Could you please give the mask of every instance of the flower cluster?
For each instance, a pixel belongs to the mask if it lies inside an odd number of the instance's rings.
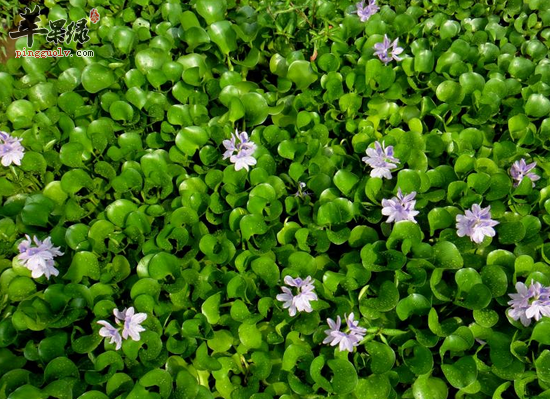
[[[294,195],[294,196],[303,198],[304,197],[309,196],[310,194],[307,190],[303,190],[306,188],[306,183],[302,182],[299,182],[299,185],[298,190]]]
[[[16,165],[21,165],[21,161],[24,156],[24,148],[21,144],[22,139],[10,136],[7,132],[0,131],[0,156],[1,164],[6,167],[11,165],[12,163]]]
[[[403,60],[397,56],[403,52],[403,48],[399,47],[397,37],[392,43],[386,34],[384,35],[384,39],[382,43],[378,43],[374,44],[375,53],[374,54],[378,56],[381,61],[386,65],[393,60],[399,61]]]
[[[354,319],[354,314],[350,313],[348,317],[344,316],[348,329],[348,333],[340,331],[341,325],[341,319],[338,315],[336,322],[328,317],[327,321],[329,329],[325,331],[326,337],[323,342],[325,344],[329,344],[333,346],[339,345],[339,350],[353,352],[353,347],[358,346],[364,337],[367,329],[358,326],[358,324]]]
[[[256,144],[250,141],[246,132],[239,133],[237,129],[232,135],[231,140],[224,140],[222,143],[226,149],[222,159],[229,158],[232,163],[235,164],[235,170],[245,169],[249,172],[249,166],[255,165],[258,161],[252,156],[257,148]]]
[[[117,325],[122,326],[122,335],[120,332],[120,327],[115,327],[105,320],[98,321],[97,323],[103,326],[99,331],[99,335],[106,338],[110,338],[109,344],[116,343],[116,350],[120,349],[122,345],[122,338],[126,339],[129,337],[135,341],[139,341],[141,332],[146,331],[141,325],[147,318],[147,314],[143,313],[136,313],[133,307],[120,311],[117,309],[113,309],[113,313],[115,317]]]
[[[387,223],[403,221],[412,221],[416,223],[415,217],[419,212],[414,209],[416,202],[414,199],[416,195],[414,191],[404,197],[400,187],[398,190],[397,197],[393,197],[392,199],[383,199],[381,203],[383,207],[382,212],[383,215],[388,216]]]
[[[30,237],[26,234],[26,239],[21,242],[18,247],[19,253],[19,260],[21,264],[31,271],[32,278],[39,278],[44,274],[48,280],[51,275],[57,276],[59,272],[54,266],[54,258],[64,254],[60,251],[60,247],[54,247],[49,236],[43,241],[39,240],[36,236],[33,237],[33,241],[36,246],[32,247],[32,242]]]
[[[359,17],[361,21],[361,22],[365,22],[369,20],[371,16],[372,16],[378,12],[380,8],[379,7],[376,3],[376,0],[368,0],[368,4],[365,3],[365,0],[360,1],[362,2],[356,3],[356,5],[357,11],[355,12]]]
[[[550,288],[542,286],[539,282],[535,282],[531,281],[531,284],[528,288],[523,282],[517,282],[515,286],[518,294],[508,294],[513,299],[507,303],[512,306],[508,311],[508,315],[515,320],[520,320],[522,324],[526,327],[530,325],[533,318],[537,321],[543,316],[550,317]]]
[[[312,292],[315,288],[311,277],[309,275],[304,281],[300,278],[293,279],[291,276],[286,276],[284,279],[285,284],[291,287],[295,287],[299,293],[293,295],[292,290],[287,287],[281,287],[283,294],[277,295],[276,299],[283,302],[283,308],[289,308],[289,316],[295,316],[297,311],[300,312],[304,311],[308,313],[312,312],[313,310],[309,301],[316,301],[318,298],[315,292]]]
[[[464,215],[457,215],[456,220],[457,236],[462,237],[468,235],[472,241],[476,243],[481,243],[486,236],[494,237],[496,233],[493,227],[500,223],[491,219],[490,206],[483,208],[478,204],[474,204],[470,210],[466,210]]]
[[[541,178],[536,174],[531,172],[536,166],[536,161],[529,164],[526,163],[525,159],[521,159],[521,160],[514,162],[510,170],[510,174],[515,181],[514,186],[517,187],[524,177],[529,177],[532,182],[532,186],[535,187],[535,182]]]
[[[392,179],[391,170],[396,168],[400,161],[394,157],[393,145],[386,148],[383,141],[381,145],[377,140],[375,143],[375,148],[368,148],[366,151],[367,157],[363,157],[362,161],[369,165],[373,169],[370,174],[371,177],[377,177],[389,179]]]

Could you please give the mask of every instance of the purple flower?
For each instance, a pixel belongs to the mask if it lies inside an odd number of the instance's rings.
[[[397,197],[393,197],[392,199],[382,199],[382,207],[383,205],[382,214],[388,216],[387,223],[403,221],[412,221],[416,223],[415,217],[419,212],[413,209],[416,202],[414,199],[417,192],[413,192],[404,197],[399,187]]]
[[[299,182],[299,186],[298,191],[293,195],[296,197],[303,197],[308,196],[311,194],[307,191],[303,189],[306,188],[306,183],[302,182]]]
[[[297,288],[298,294],[293,296],[292,290],[286,287],[281,287],[283,294],[276,295],[276,299],[283,302],[283,308],[289,308],[289,316],[295,316],[297,311],[300,312],[304,311],[308,313],[312,312],[313,310],[309,301],[314,301],[318,299],[317,295],[313,291],[315,288],[311,277],[309,275],[304,281],[300,278],[293,279],[291,276],[286,276],[284,279],[285,284],[289,286]]]
[[[367,148],[366,153],[368,155],[361,160],[373,168],[370,174],[371,177],[377,177],[389,179],[392,179],[391,169],[397,168],[397,164],[401,161],[394,157],[393,146],[389,146],[385,149],[384,142],[380,144],[377,140],[375,143],[375,149],[371,148]]]
[[[398,41],[397,37],[392,43],[386,34],[384,35],[384,39],[382,43],[376,43],[374,46],[375,52],[374,54],[378,56],[381,61],[387,65],[392,59],[398,61],[403,60],[397,56],[403,52],[403,48],[398,47]]]
[[[19,166],[21,165],[21,161],[24,156],[24,148],[21,144],[22,139],[10,136],[7,132],[0,131],[0,154],[1,164],[6,167],[12,164],[12,163]]]
[[[20,253],[19,258],[21,264],[31,271],[32,278],[39,278],[44,274],[48,280],[51,275],[57,276],[59,272],[54,266],[54,257],[63,255],[63,253],[59,251],[60,247],[54,247],[49,236],[43,242],[35,236],[33,238],[36,247],[32,247],[32,242],[30,237],[26,234],[26,239],[21,242],[18,247]]]
[[[533,162],[527,165],[525,159],[521,159],[521,160],[514,162],[510,170],[510,174],[515,181],[514,187],[517,187],[524,177],[529,177],[532,182],[532,186],[535,187],[535,183],[533,183],[541,178],[536,173],[530,173],[536,166],[536,162]]]
[[[134,341],[140,341],[140,332],[146,331],[141,325],[147,318],[147,314],[143,313],[135,313],[134,307],[131,307],[127,309],[126,308],[122,311],[118,311],[118,309],[114,309],[113,312],[117,320],[116,319],[117,324],[123,324],[122,338],[127,339],[129,335]]]
[[[120,311],[117,309],[113,309],[113,312],[117,325],[123,325],[122,334],[120,334],[120,327],[115,327],[103,319],[96,323],[105,326],[98,331],[100,335],[107,338],[111,338],[110,343],[117,343],[116,350],[120,349],[122,345],[122,338],[126,339],[129,337],[135,341],[139,341],[141,332],[146,331],[141,325],[147,318],[147,314],[143,313],[135,313],[134,306]]]
[[[543,316],[550,317],[550,289],[541,285],[540,283],[531,281],[529,288],[522,282],[517,282],[515,286],[518,294],[508,294],[513,299],[507,303],[512,306],[508,311],[508,315],[515,320],[520,320],[525,327],[529,326],[533,317],[537,322]]]
[[[500,223],[491,219],[490,206],[482,209],[479,204],[474,204],[471,210],[466,210],[464,215],[456,215],[456,222],[457,234],[460,238],[466,235],[474,242],[481,243],[486,236],[494,237],[496,233],[493,227]]]
[[[379,8],[376,3],[376,0],[369,0],[369,1],[368,5],[365,4],[365,0],[360,1],[362,2],[356,3],[357,12],[356,10],[356,12],[362,22],[364,22],[368,21],[370,17],[377,13],[379,10]]]
[[[250,141],[246,132],[238,133],[238,129],[232,135],[231,140],[224,140],[222,143],[226,149],[222,158],[225,159],[230,158],[230,161],[235,164],[235,170],[245,169],[248,171],[250,166],[256,165],[257,161],[252,155],[257,148],[256,144]]]
[[[347,333],[340,331],[341,323],[341,319],[338,315],[336,322],[328,317],[327,322],[329,329],[324,331],[327,336],[323,341],[324,344],[329,344],[333,346],[339,345],[339,350],[353,352],[353,347],[358,346],[360,342],[364,337],[367,329],[358,326],[354,319],[353,313],[351,313],[349,317],[345,317],[349,332]]]
[[[351,334],[353,334],[362,340],[367,331],[365,328],[361,327],[358,326],[358,321],[357,323],[354,319],[354,314],[353,312],[346,318],[346,322],[348,326],[348,328]]]
[[[112,326],[111,324],[104,320],[97,321],[97,323],[103,326],[99,331],[99,335],[106,338],[110,338],[109,344],[116,343],[116,350],[120,349],[122,345],[122,338],[118,329]]]

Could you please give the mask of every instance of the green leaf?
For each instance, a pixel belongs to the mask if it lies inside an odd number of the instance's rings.
[[[500,243],[505,244],[514,244],[520,241],[525,237],[526,233],[525,227],[521,221],[513,221],[509,222],[504,222],[499,225],[495,227],[497,234]]]
[[[198,126],[186,126],[177,134],[175,142],[177,147],[185,154],[188,156],[192,156],[195,154],[196,150],[207,143],[209,139],[209,135],[206,129]]]
[[[310,62],[302,60],[296,60],[291,63],[288,68],[287,76],[296,86],[300,90],[306,89],[313,83],[318,79],[317,76],[311,67]]]
[[[424,315],[428,313],[432,306],[430,302],[427,298],[420,294],[411,294],[407,297],[400,300],[396,308],[396,312],[398,316],[401,320],[405,320],[414,314],[419,315]]]
[[[463,267],[464,261],[457,247],[452,243],[448,241],[440,241],[434,245],[434,264],[438,267],[446,269],[459,269]]]
[[[68,271],[63,277],[64,279],[71,280],[72,283],[80,283],[84,276],[88,277],[96,281],[100,279],[100,268],[98,258],[94,253],[85,251],[75,253]]]
[[[210,324],[217,324],[220,318],[219,308],[221,300],[221,293],[218,293],[211,296],[202,304],[201,311],[205,315],[207,319]]]
[[[405,364],[409,367],[411,371],[417,375],[425,374],[431,371],[434,365],[433,356],[430,350],[424,346],[413,340],[410,340],[400,347],[400,353],[403,358]],[[405,350],[411,354],[409,356],[405,356]]]
[[[448,390],[447,386],[444,381],[438,378],[432,377],[428,374],[425,374],[418,377],[414,383],[412,388],[414,399],[447,399],[448,395]]]
[[[531,94],[527,100],[525,104],[525,113],[529,116],[533,117],[538,118],[546,116],[550,113],[550,100],[542,94]]]
[[[167,371],[159,369],[155,369],[148,372],[139,379],[139,383],[143,386],[147,388],[148,387],[155,386],[159,387],[159,390],[161,398],[166,399],[169,397],[172,392],[172,377]]]
[[[146,76],[151,70],[161,70],[164,63],[169,60],[169,56],[166,52],[159,48],[147,48],[140,51],[135,54],[135,65],[139,72]]]
[[[360,180],[358,176],[351,172],[344,170],[339,170],[334,176],[333,181],[336,186],[344,195],[349,196],[356,185]]]
[[[82,72],[82,85],[87,92],[93,94],[110,87],[115,81],[115,78],[112,71],[104,65],[97,63],[92,63],[85,68]]]
[[[242,235],[244,240],[249,240],[252,236],[265,234],[269,229],[265,222],[263,217],[254,214],[252,215],[246,215],[242,217],[239,223]]]
[[[237,42],[237,37],[235,32],[232,28],[231,22],[224,20],[221,21],[213,22],[207,29],[211,40],[217,45],[222,52],[227,55],[232,51],[236,51],[238,47]]]
[[[386,344],[379,343],[375,341],[370,341],[365,344],[365,347],[371,358],[371,365],[370,363],[371,371],[375,374],[383,374],[388,371],[391,370],[394,365],[396,359],[394,351]]]
[[[251,349],[255,349],[259,348],[262,344],[262,336],[255,324],[241,324],[238,329],[238,332],[241,343],[247,348]],[[284,368],[284,359],[283,361],[283,370]]]
[[[456,388],[464,388],[474,383],[477,379],[478,372],[475,360],[470,356],[460,358],[460,359],[453,364],[443,364],[441,367],[445,376],[451,385]]]
[[[218,21],[222,21],[227,8],[226,0],[198,0],[196,3],[196,9],[200,16],[204,18],[207,24],[211,24]]]
[[[541,354],[538,357],[535,362],[536,372],[538,377],[540,381],[546,383],[550,382],[550,350],[543,350]]]
[[[436,90],[436,96],[440,101],[452,104],[461,103],[464,98],[464,94],[461,86],[459,83],[452,81],[448,80],[439,84]]]
[[[317,264],[314,257],[307,253],[298,251],[296,251],[290,255],[288,259],[288,266],[292,269],[298,271],[298,277],[304,279],[308,276],[314,276],[317,270]]]
[[[353,392],[357,386],[358,380],[356,369],[349,361],[342,359],[332,359],[327,361],[327,364],[334,374],[331,382],[333,389],[336,394],[343,395]]]
[[[113,120],[121,121],[125,123],[131,122],[134,116],[134,112],[131,105],[123,101],[116,101],[111,104],[109,110],[110,114]]]
[[[354,212],[353,206],[352,202],[346,199],[342,198],[338,198],[333,201],[325,204],[322,204],[319,208],[317,216],[317,221],[319,225],[327,225],[346,223],[352,220]]]
[[[251,92],[243,95],[240,99],[245,110],[245,117],[248,123],[252,126],[258,125],[264,123],[269,113],[269,108],[267,102],[264,97],[260,94]]]
[[[357,387],[354,393],[358,399],[389,399],[392,388],[389,380],[386,375],[373,374],[364,379],[359,379]]]
[[[550,344],[550,320],[543,319],[536,324],[531,335],[531,340],[535,340],[541,344],[547,345]]]
[[[454,220],[450,213],[444,208],[433,208],[428,214],[428,220],[430,227],[430,235],[434,236],[435,230],[444,229],[451,226],[454,222]]]
[[[361,306],[374,309],[381,312],[387,312],[395,308],[398,303],[399,299],[399,292],[397,288],[393,282],[386,280],[381,284],[379,289],[377,298],[369,298],[361,299]]]
[[[251,264],[252,269],[269,287],[273,287],[277,286],[279,281],[280,277],[279,269],[274,261],[270,258],[263,256],[262,257],[255,259]]]

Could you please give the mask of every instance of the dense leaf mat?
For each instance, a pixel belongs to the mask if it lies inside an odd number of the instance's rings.
[[[21,165],[0,166],[0,399],[75,398],[249,399],[338,397],[351,399],[550,398],[550,323],[546,287],[550,285],[548,146],[550,135],[550,3],[546,0],[382,0],[367,21],[351,1],[153,0],[45,1],[46,19],[80,20],[96,8],[101,20],[88,24],[90,40],[83,47],[95,51],[95,57],[13,58],[0,69],[0,129],[21,140],[25,152]],[[59,274],[32,276],[33,260],[25,260],[34,236],[43,241],[40,254]],[[519,297],[516,318],[507,305],[518,281]],[[53,47],[37,35],[32,49]],[[234,131],[249,133],[242,141],[229,142]],[[401,208],[406,219],[387,219]],[[16,49],[27,46],[21,37]]]

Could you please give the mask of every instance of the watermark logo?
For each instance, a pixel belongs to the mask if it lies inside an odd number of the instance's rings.
[[[99,22],[100,16],[99,12],[94,8],[93,8],[90,13],[90,18],[91,22],[95,24],[98,22]]]
[[[49,28],[40,28],[36,22],[40,15],[46,13],[41,11],[40,6],[36,5],[32,11],[27,7],[24,12],[20,14],[22,20],[19,25],[17,31],[9,33],[10,38],[15,39],[26,36],[28,47],[32,47],[34,40],[34,35],[46,35],[46,39],[49,43],[54,44],[64,43],[69,44],[73,41],[83,44],[90,40],[88,33],[87,22],[86,18],[82,18],[76,22],[72,21],[68,24],[66,19],[60,19],[53,21],[49,21]],[[98,22],[100,18],[99,12],[95,8],[90,11],[90,19],[93,24]]]
[[[62,57],[72,57],[75,53],[77,57],[94,57],[94,50],[75,50],[77,51],[73,54],[72,50],[63,50],[60,46],[56,49],[52,50],[29,50],[25,47],[23,47],[23,50],[15,50],[15,58],[27,57],[32,58]]]

